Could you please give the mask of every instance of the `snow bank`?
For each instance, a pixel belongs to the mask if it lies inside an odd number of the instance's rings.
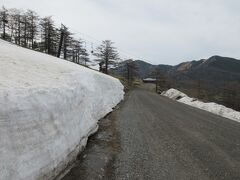
[[[194,107],[205,110],[218,115],[240,122],[240,112],[234,110],[226,107],[225,106],[210,102],[211,103],[205,103],[198,100],[197,99],[188,97],[187,95],[175,89],[169,89],[169,90],[162,93],[162,95],[166,96],[174,100],[176,100],[182,103],[187,104]]]
[[[184,97],[187,97],[187,95],[177,90],[173,89],[169,89],[168,91],[165,91],[161,94],[168,97],[174,100],[176,100],[180,99]]]
[[[114,108],[123,98],[123,87],[117,79],[54,57],[22,48],[0,40],[0,144],[0,180],[13,180],[52,179],[68,165],[72,161],[76,158],[77,154],[86,144],[88,136],[97,130],[97,122]]]

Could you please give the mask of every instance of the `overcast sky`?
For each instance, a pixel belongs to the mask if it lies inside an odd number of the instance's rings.
[[[32,9],[42,16],[52,15],[54,19],[58,23],[63,23],[70,27],[73,31],[84,38],[96,42],[92,38],[99,40],[110,39],[114,41],[116,46],[120,49],[122,55],[144,60],[154,64],[169,64],[174,65],[184,61],[195,60],[209,57],[213,55],[219,55],[240,58],[240,0],[0,0],[1,4],[9,8],[13,8]]]

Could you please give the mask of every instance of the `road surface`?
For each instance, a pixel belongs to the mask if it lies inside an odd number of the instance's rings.
[[[121,104],[119,108],[101,122],[99,133],[91,137],[88,145],[85,151],[81,153],[76,164],[63,180],[99,179],[140,180],[156,180],[160,179],[181,180],[206,180],[218,180],[222,179],[231,180],[240,180],[240,123],[217,116],[208,112],[191,107],[171,100],[143,89],[136,89],[128,94],[125,101]]]

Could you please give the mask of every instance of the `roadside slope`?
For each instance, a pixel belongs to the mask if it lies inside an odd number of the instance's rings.
[[[3,180],[7,179],[11,180],[22,179],[52,179],[72,161],[76,158],[77,154],[86,144],[88,136],[97,129],[97,122],[114,108],[123,98],[123,87],[117,79],[54,57],[22,48],[16,46],[0,40],[0,146],[0,179]]]

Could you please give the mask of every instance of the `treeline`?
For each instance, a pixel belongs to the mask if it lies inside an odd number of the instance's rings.
[[[74,38],[74,34],[65,26],[57,27],[54,21],[51,16],[45,17],[41,17],[35,12],[31,10],[24,11],[17,9],[8,9],[3,6],[0,10],[0,33],[1,38],[7,41],[17,44],[17,45],[54,56],[62,58],[69,61],[87,66],[91,62],[89,57],[89,53],[86,48],[86,42],[81,39]],[[109,40],[104,40],[101,45],[94,50],[92,49],[90,53],[97,58],[93,60],[99,64],[99,70],[104,73],[108,74],[108,69],[115,65],[120,59],[117,50],[113,45],[113,43]]]

